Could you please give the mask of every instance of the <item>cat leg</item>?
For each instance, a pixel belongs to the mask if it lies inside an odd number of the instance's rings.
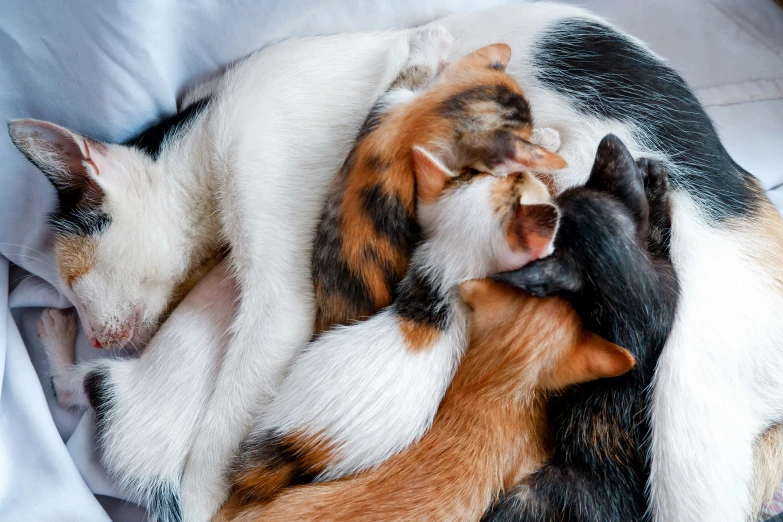
[[[38,332],[48,360],[52,386],[58,403],[64,407],[88,407],[89,403],[83,388],[83,380],[93,365],[75,365],[75,356],[74,351],[78,329],[76,315],[56,309],[45,309],[37,323]]]
[[[267,403],[282,380],[294,355],[311,338],[314,326],[315,304],[311,265],[312,253],[312,232],[320,216],[327,184],[319,185],[306,178],[292,180],[290,172],[297,172],[299,148],[296,157],[287,157],[292,137],[277,133],[284,141],[279,143],[274,172],[267,172],[267,182],[259,184],[259,165],[246,160],[257,157],[257,145],[252,143],[253,150],[235,150],[233,157],[245,160],[230,163],[220,197],[223,231],[231,247],[231,257],[240,290],[237,314],[231,328],[231,338],[195,443],[188,457],[182,481],[182,503],[184,518],[190,522],[204,522],[213,516],[227,497],[229,485],[226,475],[230,463],[261,407]],[[445,52],[439,51],[436,60],[430,57],[431,71],[436,71]],[[444,34],[442,29],[424,28],[426,34]],[[297,130],[295,135],[302,140],[315,139]],[[296,216],[292,215],[292,197],[296,202]],[[418,85],[411,74],[407,85]],[[277,173],[285,178],[285,182],[273,178]],[[372,65],[364,65],[361,69],[371,70]],[[402,35],[408,39],[416,31]],[[273,147],[268,139],[264,147]],[[289,171],[279,165],[289,165]]]
[[[371,113],[382,112],[411,99],[417,93],[427,88],[441,70],[446,66],[449,53],[453,45],[453,38],[447,30],[438,24],[411,30],[408,42],[408,57],[401,70],[386,92],[377,102]]]

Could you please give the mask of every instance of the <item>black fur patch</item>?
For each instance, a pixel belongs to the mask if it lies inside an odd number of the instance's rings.
[[[155,160],[159,158],[165,143],[185,133],[204,111],[211,101],[212,97],[208,96],[193,103],[180,112],[169,117],[150,127],[137,136],[127,141],[124,145],[136,148],[146,153]]]
[[[55,385],[54,381],[54,377],[50,377],[50,384],[55,401],[59,402],[58,394]]]
[[[375,185],[364,189],[361,195],[364,210],[373,222],[373,226],[376,233],[386,237],[394,247],[408,252],[420,236],[421,232],[414,215],[409,212],[396,194],[392,195],[387,194],[381,186]]]
[[[232,481],[239,477],[246,472],[250,472],[260,467],[267,468],[271,470],[293,468],[293,472],[288,485],[306,484],[311,482],[316,478],[316,474],[302,465],[299,461],[299,455],[297,451],[285,443],[283,438],[276,435],[271,429],[260,436],[250,437],[243,442],[240,450],[235,458],[230,470],[229,477]]]
[[[588,115],[622,121],[640,129],[638,138],[643,145],[667,156],[674,165],[682,169],[671,172],[673,186],[686,191],[713,219],[722,220],[746,215],[754,210],[759,194],[752,176],[735,163],[724,148],[710,120],[682,78],[658,59],[623,35],[597,22],[583,19],[570,19],[559,22],[549,29],[537,43],[533,55],[535,75],[546,87],[567,96],[576,109]]]
[[[151,498],[147,510],[148,515],[151,522],[182,522],[183,518],[180,503],[180,497],[178,488],[173,484],[167,482],[158,485],[151,493]]]
[[[367,164],[366,165],[368,170],[382,172],[387,170],[391,166],[391,162],[388,160],[383,158],[376,154],[372,154],[367,160]]]
[[[87,374],[83,383],[84,390],[91,406],[95,413],[95,428],[98,441],[100,445],[104,436],[109,414],[114,405],[114,401],[107,369],[102,367],[98,367]]]
[[[544,295],[561,294],[574,306],[586,329],[629,350],[637,360],[636,368],[623,376],[571,386],[548,401],[548,412],[552,433],[553,455],[544,468],[529,477],[486,515],[486,521],[535,521],[624,522],[644,520],[647,510],[645,490],[649,469],[646,444],[649,436],[647,394],[657,360],[665,344],[674,319],[678,294],[677,280],[668,255],[669,204],[665,170],[643,161],[640,165],[627,161],[628,152],[614,136],[600,142],[596,165],[586,186],[565,191],[557,200],[561,217],[553,255],[494,278],[528,290],[531,284]],[[648,201],[637,201],[647,185],[650,209],[634,208]],[[551,277],[558,269],[569,277]],[[564,280],[571,286],[557,288]],[[576,277],[579,285],[570,285]]]
[[[515,92],[502,83],[496,85],[482,85],[463,90],[444,100],[438,109],[438,113],[445,117],[458,120],[463,120],[469,112],[472,104],[477,102],[488,101],[496,102],[503,110],[503,118],[509,125],[514,124],[524,125],[533,122],[528,102],[521,93]]]
[[[355,142],[359,142],[375,130],[380,124],[385,114],[385,105],[383,101],[383,97],[380,98],[371,108],[367,116],[358,133]]]
[[[420,324],[434,327],[441,331],[448,329],[451,313],[448,296],[443,294],[435,286],[435,282],[431,273],[427,273],[419,267],[411,265],[405,277],[397,286],[395,298],[393,305],[394,309],[400,317]]]
[[[58,191],[58,204],[55,210],[48,215],[48,222],[54,233],[63,236],[77,236],[81,237],[92,236],[97,236],[111,224],[111,218],[99,208],[91,207],[85,207],[81,200],[81,194],[74,192]]]
[[[356,310],[369,309],[374,308],[374,297],[359,274],[354,273],[343,259],[342,254],[343,238],[341,226],[341,215],[339,210],[342,199],[341,194],[333,194],[328,201],[316,235],[313,251],[312,273],[314,281],[320,284],[321,289],[324,294],[334,294],[342,296],[345,302],[354,306]]]

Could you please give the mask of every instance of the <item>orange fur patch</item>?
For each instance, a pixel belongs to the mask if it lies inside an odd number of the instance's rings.
[[[60,275],[68,287],[72,287],[75,282],[91,270],[94,263],[96,250],[96,240],[90,237],[70,236],[58,235],[55,239],[55,251]]]
[[[420,324],[407,319],[400,319],[400,328],[407,346],[410,351],[419,351],[428,348],[437,342],[441,335],[441,331],[434,327],[426,324]]]

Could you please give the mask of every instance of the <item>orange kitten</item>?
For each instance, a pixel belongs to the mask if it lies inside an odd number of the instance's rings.
[[[633,367],[634,359],[626,350],[585,331],[575,311],[565,300],[555,297],[540,299],[509,286],[489,280],[474,280],[463,283],[460,288],[461,297],[472,310],[470,346],[429,432],[407,451],[354,478],[291,488],[268,504],[246,507],[233,521],[299,522],[446,521],[477,521],[501,491],[540,467],[547,457],[546,397],[550,393],[572,384],[623,374]]]

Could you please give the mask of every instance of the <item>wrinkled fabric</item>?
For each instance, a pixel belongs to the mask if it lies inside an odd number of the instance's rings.
[[[496,5],[506,0],[301,0],[282,2],[271,0],[122,0],[51,2],[40,0],[5,0],[0,18],[0,119],[30,117],[49,120],[100,140],[118,142],[129,138],[155,120],[175,112],[177,98],[206,75],[256,49],[288,37],[413,26],[462,8]],[[0,286],[0,308],[7,316],[0,323],[0,519],[11,521],[69,521],[144,520],[142,509],[126,503],[96,461],[91,415],[59,408],[53,396],[35,324],[42,307],[69,307],[69,303],[57,290],[51,239],[44,218],[54,201],[54,192],[46,179],[15,150],[6,133],[0,132]],[[730,153],[742,166],[759,177],[778,208],[783,208],[783,171],[776,157],[783,136],[783,10],[772,2],[747,2],[740,0],[663,0],[659,2],[592,0],[582,3],[648,43],[687,78],[713,118]],[[78,359],[115,355],[91,348],[80,333],[77,348]]]

